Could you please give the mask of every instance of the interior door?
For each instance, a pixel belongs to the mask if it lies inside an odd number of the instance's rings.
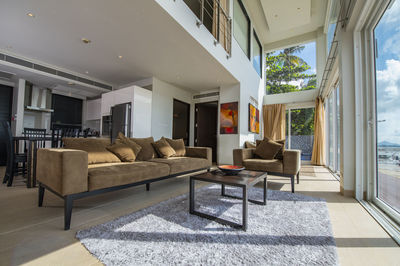
[[[217,136],[218,114],[218,101],[213,102],[201,103],[195,105],[195,146],[206,147],[212,147],[212,152],[213,162],[216,162],[217,158]]]
[[[190,116],[190,104],[174,99],[173,104],[173,127],[172,138],[174,139],[178,139],[182,138],[184,141],[186,146],[190,145],[189,144],[189,138]]]
[[[2,85],[0,85],[0,125],[2,121],[6,121],[11,122],[11,114],[12,102],[13,88],[8,86]],[[0,166],[2,166],[6,165],[7,156],[5,142],[5,134],[3,129],[4,128],[0,126]]]

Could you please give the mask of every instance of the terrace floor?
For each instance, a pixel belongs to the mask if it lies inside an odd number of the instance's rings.
[[[138,210],[175,196],[188,192],[188,178],[182,177],[159,182],[152,184],[150,192],[141,186],[79,200],[75,204],[73,211],[71,230],[63,231],[63,201],[50,193],[45,193],[44,208],[37,208],[37,188],[27,189],[21,179],[17,180],[12,187],[0,186],[0,265],[13,265],[26,263],[32,265],[87,265],[100,264],[79,242],[75,237],[76,231],[84,228],[111,220],[115,218]],[[400,248],[363,208],[356,200],[339,194],[339,183],[326,168],[306,165],[302,166],[300,184],[296,186],[296,192],[316,197],[321,197],[326,199],[330,215],[332,226],[338,249],[339,258],[341,265],[400,265]],[[268,188],[286,191],[290,191],[290,183],[288,178],[269,176]],[[0,177],[3,177],[4,167],[0,168]]]

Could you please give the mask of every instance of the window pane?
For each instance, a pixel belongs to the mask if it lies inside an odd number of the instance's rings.
[[[253,57],[252,55],[253,61],[253,65],[259,75],[261,76],[262,67],[261,64],[262,60],[261,56],[262,52],[262,48],[257,36],[256,35],[254,31],[253,36],[253,41],[252,39],[253,48]]]
[[[301,109],[290,109],[290,119],[291,117],[290,126],[290,149],[296,149],[301,150],[301,159],[303,160],[310,161],[311,159],[313,145],[314,131],[314,108],[303,108]]]
[[[341,134],[340,129],[340,105],[339,88],[337,88],[336,91],[336,169],[335,169],[338,174],[340,171],[340,138]]]
[[[399,213],[400,211],[400,126],[399,120],[400,108],[400,28],[396,26],[400,23],[399,11],[400,9],[400,0],[392,1],[392,4],[386,11],[375,28],[374,33],[377,42],[375,63],[376,71],[376,98],[377,160],[377,197],[383,201]]]
[[[331,2],[333,3],[332,7],[330,11],[329,23],[328,27],[327,36],[327,48],[328,54],[334,37],[334,35],[336,29],[336,25],[338,17],[340,6],[340,1],[335,1]]]
[[[329,133],[329,144],[328,148],[329,152],[329,160],[328,165],[331,170],[334,170],[334,141],[335,143],[334,136],[334,132],[335,128],[334,123],[334,97],[334,93],[330,93],[332,94],[328,97],[328,113]]]
[[[250,22],[244,10],[239,2],[241,0],[235,0],[234,3],[233,10],[234,8],[233,20],[234,36],[239,45],[243,50],[247,56],[248,57],[250,58],[249,50],[250,26]]]
[[[315,89],[316,87],[316,50],[315,41],[307,44],[288,48],[271,52],[266,54],[266,94],[275,94]]]

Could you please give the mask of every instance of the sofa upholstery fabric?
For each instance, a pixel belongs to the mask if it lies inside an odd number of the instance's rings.
[[[65,195],[83,192],[88,190],[88,153],[81,150],[57,149],[39,149],[37,152],[37,180],[40,182],[45,184],[56,192],[63,196]]]
[[[186,147],[186,157],[200,158],[207,159],[210,167],[212,164],[212,149],[208,147]]]
[[[284,152],[283,167],[284,167],[283,171],[285,174],[289,174],[292,175],[296,174],[300,171],[301,163],[301,151],[299,150],[285,150]]]
[[[184,143],[183,139],[173,139],[165,138],[166,140],[169,144],[175,151],[175,155],[172,156],[176,157],[181,157],[186,155],[185,143]]]
[[[153,143],[152,142],[153,147],[159,156],[159,157],[163,158],[167,158],[175,155],[176,153],[175,151],[170,145],[165,138],[161,138],[161,139]]]
[[[131,141],[133,141],[140,146],[141,146],[141,150],[140,151],[137,155],[136,160],[143,161],[147,161],[154,158],[158,157],[156,152],[153,147],[152,144],[154,142],[154,138],[153,137],[150,137],[146,138],[130,138]]]
[[[82,150],[88,153],[88,164],[105,163],[120,162],[119,158],[111,152],[105,148],[111,144],[110,139],[104,138],[63,138],[64,148],[67,149]]]
[[[260,159],[247,159],[243,161],[243,166],[247,169],[253,170],[256,171],[271,172],[282,173],[283,171],[283,163],[281,160],[275,159],[270,160]]]
[[[169,175],[176,174],[182,172],[190,171],[200,169],[207,168],[211,166],[208,161],[209,160],[201,158],[183,157],[172,157],[168,158],[155,158],[151,160],[151,162],[160,163],[168,165],[170,169]]]
[[[167,176],[169,175],[170,169],[167,164],[159,164],[151,162],[137,162],[118,164],[110,164],[94,165],[88,169],[88,187],[89,191],[133,183],[155,178]]]

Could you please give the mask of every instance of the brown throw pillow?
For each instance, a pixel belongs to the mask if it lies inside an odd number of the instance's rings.
[[[88,164],[106,163],[121,162],[120,159],[111,152],[105,148],[111,144],[110,138],[63,138],[64,148],[67,149],[73,149],[86,151],[88,154]]]
[[[168,143],[175,151],[175,155],[172,156],[175,157],[182,157],[186,155],[186,150],[184,141],[181,137],[181,139],[171,139],[162,137],[168,142]]]
[[[120,143],[118,144],[116,143],[106,147],[106,149],[114,154],[123,162],[134,162],[136,158],[136,157],[133,150],[129,146],[122,143]]]
[[[256,148],[254,153],[263,159],[271,160],[274,159],[279,150],[282,148],[282,144],[280,144],[276,142],[270,140],[264,139],[264,140],[259,143],[259,144]]]
[[[147,161],[156,157],[157,157],[156,151],[154,149],[152,145],[153,141],[154,143],[154,139],[153,137],[149,137],[147,138],[130,138],[130,140],[141,146],[141,150],[140,151],[137,155],[136,160],[143,161]]]
[[[256,144],[254,142],[246,141],[245,144],[245,148],[256,148]]]
[[[283,160],[283,154],[285,150],[285,145],[286,139],[276,140],[272,140],[271,138],[265,137],[264,139],[273,141],[277,143],[282,144],[282,147],[278,152],[275,157],[275,159]],[[260,145],[259,144],[261,141],[262,140],[257,140],[256,143],[256,145]]]
[[[161,138],[161,139],[153,143],[152,144],[154,148],[157,152],[160,157],[164,158],[168,158],[174,155],[175,155],[175,151],[169,144],[166,140],[165,138]]]
[[[136,160],[137,155],[138,155],[142,148],[142,147],[133,141],[126,137],[123,133],[119,132],[116,140],[115,141],[116,144],[123,144],[130,147],[132,150],[134,154],[135,159],[133,160]]]

